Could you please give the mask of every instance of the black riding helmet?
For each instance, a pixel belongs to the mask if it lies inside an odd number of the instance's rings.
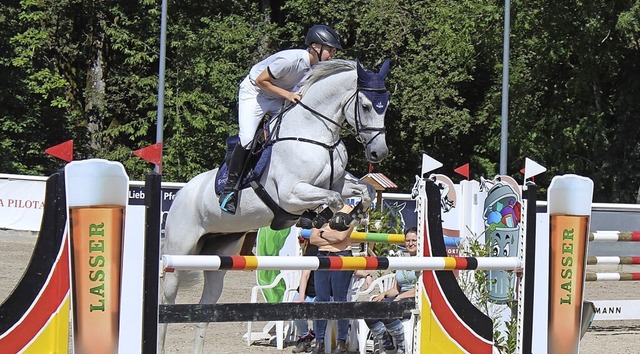
[[[324,25],[313,25],[309,30],[306,36],[305,40],[305,44],[309,46],[313,43],[317,43],[323,45],[329,46],[338,49],[342,49],[341,42],[339,35],[331,27]]]

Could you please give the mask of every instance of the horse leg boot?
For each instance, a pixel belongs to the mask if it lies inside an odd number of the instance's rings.
[[[245,160],[249,152],[238,142],[234,148],[230,159],[227,180],[224,188],[219,198],[220,207],[224,211],[231,214],[235,214],[238,201],[238,192],[242,171],[245,164]]]

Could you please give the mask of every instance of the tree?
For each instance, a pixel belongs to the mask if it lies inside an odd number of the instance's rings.
[[[496,174],[500,155],[503,13],[502,2],[435,0],[431,1],[333,0],[321,2],[304,0],[274,1],[169,1],[165,95],[164,180],[184,181],[221,163],[225,150],[225,139],[237,131],[237,85],[256,61],[277,50],[304,46],[304,32],[315,23],[328,23],[342,35],[344,47],[338,57],[359,60],[365,67],[376,71],[386,57],[393,61],[387,84],[392,100],[386,116],[386,138],[392,154],[375,169],[386,174],[408,192],[424,152],[445,163],[439,172],[446,173],[469,161],[473,178]],[[0,32],[0,71],[7,84],[0,88],[0,143],[6,153],[0,162],[2,172],[47,174],[59,167],[59,163],[43,153],[45,148],[74,138],[77,158],[100,157],[122,162],[132,178],[141,179],[151,166],[130,153],[155,141],[158,81],[160,4],[156,1],[6,0],[0,7],[0,17],[4,25]],[[512,1],[508,173],[516,177],[527,156],[548,167],[550,171],[536,180],[543,187],[554,174],[575,173],[589,176],[596,182],[596,201],[633,202],[639,181],[640,149],[638,115],[638,66],[640,2],[591,0],[581,3]],[[355,138],[344,136],[351,158],[348,169],[357,175],[364,175],[369,167]]]
[[[513,38],[513,54],[514,70],[511,80],[511,118],[510,149],[513,162],[522,161],[526,156],[535,158],[549,169],[545,179],[557,174],[576,173],[588,176],[595,181],[595,201],[632,202],[629,186],[633,190],[639,181],[634,171],[640,162],[640,147],[638,137],[638,102],[632,98],[638,94],[637,53],[616,28],[620,11],[626,2],[618,2],[614,7],[610,2],[596,1],[577,3],[548,2],[532,4],[524,3],[517,7]]]

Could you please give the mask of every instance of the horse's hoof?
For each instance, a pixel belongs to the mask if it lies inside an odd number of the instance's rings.
[[[318,229],[323,227],[328,221],[327,219],[320,215],[319,215],[313,219],[312,223],[312,227]]]
[[[321,228],[330,220],[333,215],[333,211],[329,208],[327,207],[324,209],[314,218],[312,223],[314,228]]]
[[[339,231],[345,231],[349,229],[349,225],[353,222],[354,218],[351,215],[344,213],[339,212],[330,220],[329,224],[332,229]]]
[[[311,229],[313,226],[313,221],[312,221],[317,215],[318,214],[312,211],[308,210],[301,215],[296,224],[296,226],[305,229]]]
[[[331,229],[338,231],[345,231],[349,229],[349,226],[344,224],[343,222],[338,222],[330,221],[330,223],[329,224]]]
[[[309,229],[313,228],[313,220],[309,218],[306,218],[301,216],[298,220],[296,224],[296,226],[301,228],[304,229]]]

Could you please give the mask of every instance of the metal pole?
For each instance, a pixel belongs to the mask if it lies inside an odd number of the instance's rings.
[[[165,72],[166,42],[166,33],[167,11],[167,0],[162,0],[161,19],[160,49],[159,58],[159,74],[158,85],[157,118],[156,143],[163,143],[164,108],[164,94]],[[161,174],[161,165],[156,165],[154,171]],[[162,152],[161,154],[161,162],[162,160]]]
[[[509,75],[509,44],[510,22],[510,0],[505,0],[504,28],[503,51],[503,74],[502,97],[501,126],[501,138],[500,161],[500,175],[507,175],[508,132],[508,97]]]

